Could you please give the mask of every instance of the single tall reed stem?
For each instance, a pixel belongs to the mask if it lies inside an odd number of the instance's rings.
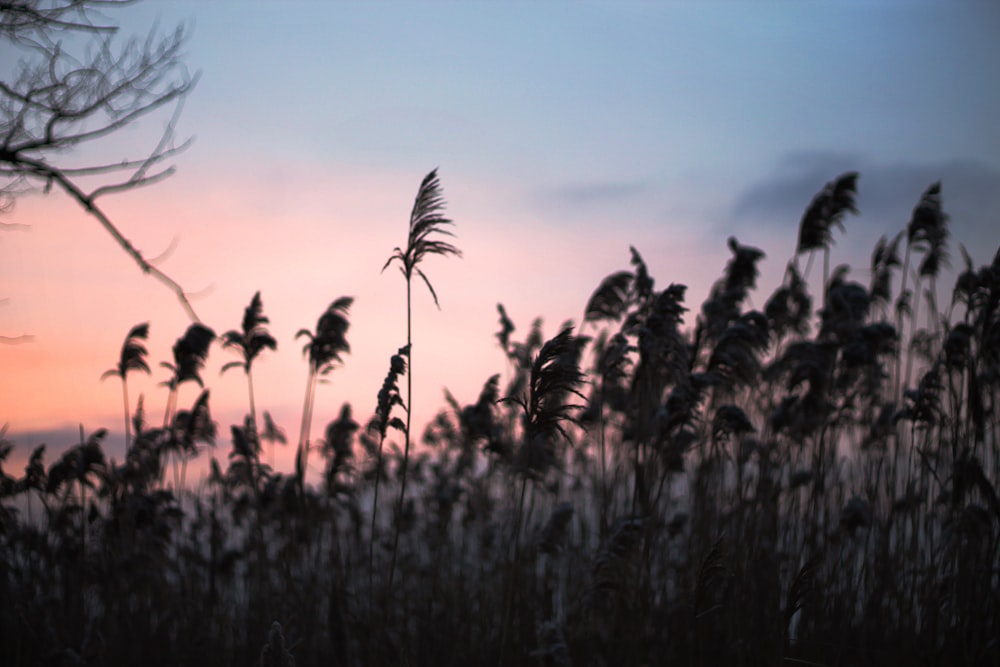
[[[399,262],[406,284],[407,312],[407,345],[410,352],[410,371],[407,377],[407,385],[404,459],[402,464],[400,493],[397,508],[391,561],[388,582],[392,586],[397,555],[401,516],[407,484],[410,443],[410,417],[412,410],[412,315],[411,286],[414,273],[421,277],[434,298],[435,304],[439,306],[436,293],[419,265],[426,255],[452,255],[461,256],[461,252],[451,243],[434,238],[435,235],[453,236],[445,227],[454,223],[442,215],[445,204],[435,168],[422,181],[411,212],[406,250],[396,247],[384,266],[382,271],[395,261]]]

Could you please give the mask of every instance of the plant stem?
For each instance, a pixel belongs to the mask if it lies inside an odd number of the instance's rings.
[[[519,539],[524,512],[524,508],[527,484],[527,475],[522,480],[514,531],[514,546],[513,563],[509,581],[509,586],[506,596],[506,600],[501,637],[501,643],[498,663],[501,667],[506,664],[504,660],[512,622],[513,607],[517,584],[520,556]]]
[[[908,348],[904,334],[904,329],[903,310],[897,307],[897,333],[899,344],[899,348],[895,372],[895,384],[893,394],[897,402],[901,402],[903,390],[902,383],[903,353],[908,353]],[[911,248],[908,240],[904,255],[904,259],[901,271],[901,283],[899,297],[901,299],[905,298],[907,286]]]
[[[388,586],[391,591],[394,578],[394,571],[396,563],[400,528],[400,524],[407,483],[408,463],[411,439],[410,435],[412,406],[412,380],[413,376],[412,361],[412,321],[411,298],[411,277],[408,273],[406,277],[407,324],[407,362],[408,360],[406,411],[404,436],[405,440],[400,492],[397,506],[392,554],[389,573]]]
[[[316,378],[314,369],[310,367],[307,381],[307,385],[300,428],[300,436],[296,456],[296,473],[300,494],[304,495],[308,442],[308,433],[311,423],[312,401],[313,401]]]
[[[921,276],[918,274],[915,281],[914,294],[914,304],[911,319],[911,328],[910,345],[912,346],[914,336],[918,330],[918,322],[920,302]],[[905,391],[910,382],[913,368],[913,354],[911,350],[907,350],[907,357],[906,366],[904,374],[902,391]]]
[[[375,482],[372,513],[370,524],[370,531],[368,561],[369,599],[369,613],[371,614],[373,610],[373,599],[374,595],[373,578],[373,558],[377,511],[382,465],[382,456],[384,441],[384,434],[379,438],[379,444],[375,474]]]
[[[602,385],[602,391],[600,397],[600,473],[601,496],[600,522],[600,539],[604,539],[608,530],[607,514],[608,508],[608,492],[606,474],[607,465],[606,460],[606,431],[604,401],[604,388]]]
[[[259,467],[259,456],[260,442],[258,436],[257,420],[251,368],[248,366],[246,370],[248,389],[252,434],[247,434],[252,436],[252,442],[254,446],[255,466]]]
[[[823,294],[823,309],[825,310],[827,306],[829,284],[829,272],[830,250],[829,245],[824,245],[824,265],[823,288],[822,286]]]
[[[123,372],[122,377],[122,382],[123,404],[125,423],[125,456],[127,459],[130,443],[130,420],[129,405],[126,376]]]

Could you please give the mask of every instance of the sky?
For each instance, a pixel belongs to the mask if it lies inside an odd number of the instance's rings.
[[[873,241],[903,229],[924,188],[940,179],[955,240],[963,242],[978,265],[990,261],[1000,242],[1000,7],[990,2],[254,2],[173,0],[106,12],[126,36],[187,26],[186,64],[201,77],[184,106],[176,132],[194,143],[174,160],[176,175],[154,186],[105,198],[105,210],[133,243],[188,290],[200,318],[219,334],[239,326],[243,310],[258,289],[279,349],[263,354],[253,367],[258,410],[268,410],[295,442],[308,371],[295,332],[310,328],[333,299],[352,295],[350,353],[317,392],[313,440],[349,401],[359,423],[371,416],[390,357],[406,340],[405,284],[397,269],[380,270],[396,246],[405,244],[410,210],[422,177],[437,167],[462,259],[430,257],[423,266],[440,299],[440,310],[422,285],[414,285],[413,423],[423,425],[443,406],[446,387],[462,404],[474,402],[484,381],[507,367],[496,341],[498,301],[504,303],[522,339],[535,317],[543,317],[548,338],[568,319],[579,324],[587,299],[605,275],[629,267],[629,245],[639,249],[658,285],[688,284],[689,325],[728,258],[727,236],[767,252],[753,306],[761,307],[793,254],[801,212],[826,182],[847,171],[859,171],[857,216],[837,238],[833,261],[850,263],[862,283]],[[0,229],[0,336],[32,338],[20,344],[0,344],[0,421],[24,458],[35,444],[72,445],[79,429],[109,428],[108,454],[121,459],[123,444],[120,384],[99,378],[116,363],[122,341],[132,325],[149,321],[151,376],[130,376],[131,396],[143,394],[150,421],[162,418],[167,372],[158,366],[190,323],[174,296],[137,267],[76,203],[56,192],[21,196]],[[246,413],[246,383],[240,371],[218,372],[237,356],[215,345],[203,374],[221,435],[216,456],[225,459],[229,427]],[[61,158],[70,163],[144,156],[156,143],[169,116],[158,116]],[[291,470],[292,444],[278,456],[278,470]],[[199,391],[186,385],[179,406],[190,407]]]

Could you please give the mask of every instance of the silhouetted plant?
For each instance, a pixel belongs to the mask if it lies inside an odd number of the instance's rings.
[[[260,667],[295,667],[295,660],[291,653],[287,649],[281,625],[274,621],[268,634],[267,642],[261,650],[259,662]]]
[[[757,248],[740,245],[735,237],[729,237],[727,244],[733,254],[726,266],[723,278],[714,284],[709,297],[703,305],[698,327],[704,328],[704,338],[708,341],[716,341],[729,325],[739,318],[743,301],[747,298],[750,291],[756,287],[756,280],[759,274],[757,263],[766,256]]]
[[[459,476],[474,470],[476,450],[479,445],[490,451],[500,438],[499,427],[494,414],[494,407],[499,399],[499,373],[490,377],[483,386],[477,400],[474,404],[461,407],[456,399],[446,390],[445,396],[453,411],[458,427],[458,433],[451,433],[451,437],[445,437],[447,442],[457,442],[460,451],[455,466],[455,473]],[[444,425],[451,430],[451,423],[445,419]]]
[[[726,329],[720,334],[708,360],[707,371],[713,378],[713,386],[717,387],[719,393],[726,394],[751,386],[756,382],[760,369],[762,356],[767,349],[769,341],[769,326],[767,318],[759,311],[751,311],[740,316]]]
[[[892,295],[891,281],[892,271],[902,266],[898,250],[899,245],[904,232],[900,232],[889,242],[884,235],[877,242],[872,254],[870,270],[871,270],[870,297],[873,305],[880,306],[883,310],[883,317],[887,316],[886,310],[890,302]]]
[[[448,241],[440,240],[440,236],[454,236],[447,227],[454,223],[443,215],[445,202],[436,169],[426,175],[420,186],[410,215],[408,239],[405,250],[397,246],[383,267],[383,271],[394,262],[398,262],[406,283],[407,311],[407,358],[411,366],[410,371],[407,375],[406,417],[404,455],[402,467],[402,478],[396,514],[401,513],[406,490],[411,439],[410,418],[412,407],[412,314],[411,285],[414,272],[423,280],[438,307],[439,303],[435,290],[419,265],[428,256],[436,255],[445,256],[452,255],[460,257],[462,252]],[[394,539],[393,556],[388,578],[390,589],[394,574],[399,531],[397,527]]]
[[[829,267],[830,247],[833,243],[832,228],[837,227],[844,231],[843,220],[847,213],[859,214],[855,204],[858,172],[847,172],[828,183],[814,198],[804,213],[800,222],[798,241],[796,249],[796,256],[809,252],[811,259],[813,251],[822,249],[824,253],[824,263],[823,286],[825,293],[829,279]],[[808,276],[808,267],[804,274]]]
[[[627,414],[630,408],[628,385],[630,360],[628,356],[636,350],[622,333],[617,333],[607,340],[605,331],[595,341],[593,348],[595,363],[593,372],[596,377],[594,381],[587,407],[580,416],[581,423],[588,425],[596,422],[600,430],[598,434],[601,497],[601,525],[602,533],[607,531],[608,491],[607,478],[606,408],[621,414]]]
[[[632,246],[630,246],[630,253],[631,257],[630,262],[634,267],[634,289],[636,302],[641,305],[653,295],[654,281],[648,272],[648,268],[638,251]]]
[[[523,412],[523,441],[515,460],[515,470],[526,478],[539,480],[550,470],[556,461],[553,447],[560,436],[567,441],[572,440],[565,426],[579,422],[573,413],[582,406],[566,402],[572,395],[584,399],[579,388],[585,378],[579,369],[579,339],[573,336],[573,328],[567,327],[543,345],[532,365],[527,395],[502,399],[519,405]]]
[[[389,370],[378,393],[376,410],[374,419],[369,423],[368,430],[377,430],[378,437],[372,510],[370,522],[370,537],[368,555],[368,573],[370,596],[374,590],[373,580],[374,568],[374,545],[379,493],[383,467],[383,449],[385,438],[390,427],[405,433],[406,423],[391,414],[396,406],[400,406],[408,416],[409,408],[400,395],[398,383],[399,378],[407,373],[407,360],[409,356],[409,345],[399,348],[397,353],[391,357]],[[372,605],[371,597],[368,604]]]
[[[631,295],[634,277],[631,271],[618,271],[604,278],[589,300],[585,309],[584,322],[596,322],[604,320],[612,320],[616,321],[622,318],[632,301]]]
[[[79,493],[79,504],[77,508],[80,516],[80,530],[81,550],[86,548],[86,528],[88,520],[86,497],[86,489],[95,487],[96,482],[104,473],[106,462],[100,443],[107,434],[107,429],[99,429],[86,438],[82,424],[80,430],[80,443],[66,451],[60,459],[49,468],[46,477],[46,493],[52,496],[61,494],[63,502],[70,499],[75,482]]]
[[[796,265],[793,261],[787,265],[783,283],[775,291],[765,304],[764,312],[769,320],[771,330],[776,341],[780,341],[788,334],[804,336],[808,333],[812,311],[812,300],[805,282],[799,273]]]
[[[646,506],[651,495],[646,472],[648,451],[655,439],[658,416],[667,386],[689,372],[696,349],[688,343],[680,329],[683,313],[687,310],[683,305],[686,286],[673,283],[665,289],[651,293],[638,306],[636,311],[630,315],[626,323],[627,330],[635,335],[638,356],[630,388],[631,408],[628,427],[633,444],[632,461],[634,481],[631,512],[635,513],[640,503]]]
[[[595,556],[592,567],[592,582],[588,602],[600,613],[606,613],[614,610],[618,602],[630,587],[634,579],[635,556],[642,537],[644,522],[640,517],[624,517],[616,521],[608,539]]]
[[[296,464],[295,473],[300,492],[304,493],[309,447],[309,436],[316,385],[319,379],[328,374],[341,359],[341,354],[350,352],[350,346],[346,338],[350,323],[347,317],[353,301],[353,297],[341,297],[331,303],[318,320],[315,333],[303,328],[297,332],[296,338],[304,337],[307,341],[302,352],[308,358],[309,368],[299,440],[296,455]]]
[[[132,419],[132,427],[134,435],[134,442],[127,454],[121,471],[123,491],[145,492],[161,478],[162,466],[161,456],[168,445],[166,429],[148,429],[145,420],[144,396],[140,394]]]
[[[240,330],[231,330],[223,334],[222,339],[223,346],[234,350],[241,355],[243,361],[227,363],[221,367],[220,375],[232,368],[242,368],[246,374],[249,395],[250,421],[251,430],[248,437],[258,439],[258,433],[252,374],[252,364],[264,349],[277,350],[277,341],[266,331],[266,326],[271,321],[263,314],[260,294],[258,290],[245,310]]]
[[[130,429],[130,409],[127,386],[127,376],[129,372],[140,371],[150,374],[150,369],[146,360],[148,352],[143,342],[148,338],[149,330],[149,323],[143,323],[133,327],[127,335],[121,350],[118,363],[115,368],[107,371],[101,376],[102,381],[108,377],[118,377],[122,385],[124,419],[125,425],[125,448],[127,456],[131,438]]]
[[[327,495],[332,498],[343,492],[349,492],[349,487],[339,479],[343,473],[347,472],[350,466],[350,461],[353,457],[353,445],[354,437],[360,426],[353,418],[350,404],[344,403],[341,408],[338,418],[330,422],[327,426],[323,443],[323,452],[328,461],[324,476],[324,486]]]
[[[532,365],[527,395],[502,399],[516,404],[522,408],[523,429],[522,442],[514,456],[513,471],[521,480],[516,516],[512,535],[513,547],[512,568],[514,573],[509,586],[501,636],[500,661],[502,665],[510,628],[516,585],[516,574],[520,566],[520,537],[524,512],[525,497],[529,480],[540,480],[551,470],[558,466],[557,439],[571,441],[567,426],[580,423],[574,414],[581,406],[566,401],[573,396],[585,399],[579,389],[585,379],[579,369],[580,339],[573,336],[573,327],[567,327],[542,346]]]
[[[13,495],[16,484],[15,478],[7,474],[3,468],[4,463],[13,449],[15,444],[6,437],[8,426],[5,422],[0,428],[0,498],[5,498]],[[5,507],[0,509],[0,516],[6,516],[1,513],[7,511]]]
[[[205,387],[200,374],[208,355],[210,346],[216,337],[214,331],[198,322],[189,326],[184,335],[176,341],[172,348],[174,362],[161,362],[161,366],[171,372],[171,377],[161,384],[168,387],[168,396],[164,411],[163,430],[167,431],[173,421],[179,387],[186,382],[194,382],[201,388]],[[175,479],[179,479],[178,463],[175,457],[174,466]]]
[[[863,285],[846,280],[846,267],[840,267],[828,283],[823,309],[819,312],[821,320],[819,337],[832,340],[842,345],[848,340],[855,331],[865,323],[870,313],[871,299],[869,292]]]
[[[536,318],[533,322],[529,331],[523,342],[512,341],[506,353],[511,366],[512,373],[504,393],[505,397],[521,396],[527,389],[532,363],[535,355],[544,342],[542,334],[542,318]]]
[[[914,210],[906,231],[907,241],[903,263],[903,278],[901,290],[901,298],[909,294],[906,289],[912,251],[924,252],[924,256],[918,269],[911,308],[898,307],[897,329],[903,334],[902,314],[910,314],[910,341],[917,335],[921,296],[921,283],[923,278],[929,278],[931,285],[929,296],[931,311],[929,318],[936,330],[936,310],[933,306],[933,294],[936,290],[936,279],[941,267],[948,263],[947,241],[949,236],[947,225],[949,218],[942,208],[941,191],[941,182],[935,182],[926,189]],[[901,382],[897,372],[897,384],[902,390],[908,386],[912,370],[912,355],[907,355],[906,369]]]
[[[274,466],[274,455],[275,445],[279,443],[283,445],[287,444],[287,438],[283,429],[276,425],[268,411],[264,411],[263,415],[264,427],[260,434],[260,441],[271,443],[271,455],[270,464],[273,469]]]
[[[503,305],[498,302],[497,307],[500,318],[500,330],[496,335],[501,348],[505,354],[509,355],[510,339],[510,334],[515,331],[515,327],[513,323],[510,319]]]
[[[175,488],[179,490],[185,488],[186,471],[188,461],[197,456],[199,443],[214,446],[217,429],[215,423],[212,419],[209,407],[209,390],[202,391],[189,411],[180,411],[175,414],[170,428],[166,445],[167,451],[173,451],[178,458],[182,460],[180,478],[175,480]]]
[[[195,323],[189,326],[184,335],[176,341],[172,348],[174,362],[161,362],[161,366],[171,372],[171,377],[162,384],[168,387],[169,393],[166,407],[164,413],[164,429],[169,424],[176,406],[176,396],[178,388],[185,382],[194,382],[203,389],[204,384],[200,374],[208,355],[210,345],[215,340],[215,333],[209,328],[199,323]]]
[[[250,433],[250,425],[247,419],[242,426],[231,425],[231,438],[232,446],[229,456],[229,466],[227,472],[227,476],[234,484],[251,492],[255,499],[260,489],[259,444]]]

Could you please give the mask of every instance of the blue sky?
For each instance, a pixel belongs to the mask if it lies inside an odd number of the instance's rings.
[[[505,176],[522,187],[612,183],[664,185],[682,177],[753,179],[798,150],[870,153],[887,162],[938,162],[961,158],[994,161],[1000,152],[1000,133],[988,133],[1000,104],[996,38],[1000,25],[1000,11],[986,3],[418,3],[218,3],[147,3],[139,14],[158,15],[165,26],[184,18],[193,22],[190,64],[202,71],[202,84],[189,102],[185,124],[204,146],[198,152],[230,160],[237,155],[264,162],[307,158],[338,165],[426,169],[428,161],[465,173]]]
[[[353,353],[318,398],[314,438],[346,399],[366,419],[391,356],[405,335],[399,274],[378,272],[394,246],[404,243],[410,204],[423,174],[438,166],[464,260],[431,260],[426,268],[442,299],[440,312],[426,294],[418,297],[415,354],[418,416],[433,415],[445,385],[466,403],[504,362],[493,341],[498,300],[506,305],[523,335],[534,316],[545,316],[549,335],[568,317],[579,321],[587,297],[605,274],[627,267],[629,244],[642,252],[659,284],[686,282],[693,312],[725,264],[729,234],[767,251],[758,306],[779,278],[793,250],[800,214],[823,184],[846,170],[859,170],[859,218],[849,220],[834,259],[863,267],[876,237],[903,229],[924,187],[940,178],[956,236],[980,263],[990,260],[1000,241],[1000,130],[1000,11],[994,2],[648,2],[644,3],[206,2],[144,2],[118,13],[125,33],[190,24],[187,63],[202,76],[185,106],[178,133],[196,140],[176,161],[178,175],[154,187],[107,201],[110,212],[139,247],[154,255],[178,241],[162,267],[198,295],[199,315],[219,333],[235,326],[253,292],[260,288],[280,352],[260,361],[261,402],[293,433],[306,373],[293,332],[314,323],[326,304],[342,294],[355,296]],[[0,390],[0,420],[27,440],[35,430],[118,425],[116,387],[98,382],[131,325],[149,319],[153,360],[162,361],[188,322],[171,296],[139,272],[79,208],[55,195],[25,197],[7,220],[31,229],[0,233],[0,276],[7,301],[0,309],[0,332],[35,335],[31,345],[0,346],[0,363],[11,379]],[[216,348],[209,370],[217,419],[223,427],[240,419],[244,389],[234,373],[219,379],[216,369],[231,357]],[[119,158],[151,149],[165,120],[159,117],[81,155]],[[161,409],[155,374],[145,387],[152,413]],[[54,381],[67,389],[57,402],[45,391]]]

